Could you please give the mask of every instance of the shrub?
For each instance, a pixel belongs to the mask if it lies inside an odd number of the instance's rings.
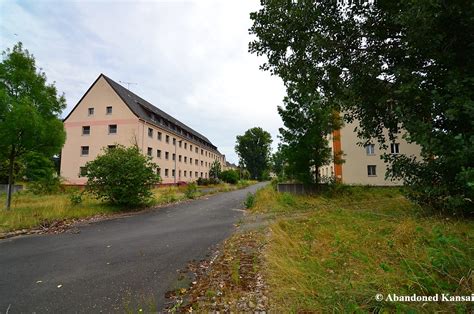
[[[151,161],[151,157],[142,155],[137,146],[127,147],[119,145],[112,149],[106,149],[104,154],[100,155],[94,160],[85,164],[86,175],[88,179],[86,189],[99,199],[106,200],[114,204],[129,206],[144,204],[152,198],[151,188],[160,181],[157,172],[158,166]]]
[[[83,197],[83,193],[73,192],[75,193],[70,194],[69,199],[72,205],[77,205],[81,204],[83,200],[82,195]]]
[[[218,179],[214,178],[208,178],[210,179],[204,178],[200,178],[195,182],[200,186],[204,186],[218,184],[222,182]]]
[[[251,175],[250,176],[250,172],[246,169],[243,169],[241,172],[241,179],[245,180],[249,180]]]
[[[196,183],[189,183],[186,187],[186,189],[184,193],[187,198],[192,199],[196,197],[198,191]]]
[[[248,209],[252,208],[255,204],[255,194],[253,194],[249,192],[244,202],[245,207]]]
[[[28,190],[29,190],[34,194],[40,195],[47,194],[52,194],[60,192],[61,188],[61,178],[57,176],[53,176],[51,177],[47,177],[39,179],[28,184]]]
[[[220,175],[220,179],[227,183],[232,184],[236,184],[239,180],[239,175],[237,171],[233,170],[225,170],[227,171],[223,171]]]

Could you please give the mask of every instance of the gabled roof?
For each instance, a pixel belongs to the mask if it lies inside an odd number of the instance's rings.
[[[179,136],[186,138],[191,142],[197,143],[200,140],[208,144],[219,153],[216,146],[212,144],[208,138],[176,119],[129,90],[105,75],[101,74],[88,90],[86,94],[99,79],[103,77],[134,114],[139,118]],[[192,136],[187,136],[175,128],[177,127],[190,134]],[[193,136],[198,139],[190,138]],[[74,108],[68,116],[70,115],[75,108]]]

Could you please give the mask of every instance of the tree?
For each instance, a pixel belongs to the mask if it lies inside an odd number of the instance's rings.
[[[24,49],[21,43],[17,43],[14,47],[3,52],[3,58],[0,64],[0,155],[0,159],[8,161],[8,188],[6,208],[10,210],[12,187],[14,183],[14,166],[16,161],[27,153],[34,152],[49,158],[60,152],[65,140],[65,133],[62,122],[59,117],[66,105],[64,95],[58,96],[55,84],[47,84],[47,79],[45,73],[37,70],[34,56]]]
[[[48,158],[41,154],[35,152],[31,152],[24,155],[21,159],[24,168],[22,172],[22,177],[28,181],[29,183],[28,189],[37,194],[48,194],[58,192],[60,188],[61,181],[56,171],[54,163],[52,158]]]
[[[105,149],[103,154],[97,156],[95,160],[87,162],[85,166],[85,170],[87,181],[86,189],[98,198],[123,206],[134,206],[144,204],[153,196],[151,190],[155,184],[159,183],[160,178],[157,173],[158,165],[152,162],[152,157],[141,154],[137,146],[126,147],[118,145],[114,148],[109,148]]]
[[[338,116],[332,112],[329,106],[321,105],[324,100],[316,93],[305,95],[301,95],[292,93],[284,99],[285,107],[279,107],[278,109],[284,123],[285,127],[280,129],[282,141],[285,145],[283,149],[283,153],[286,158],[288,165],[287,170],[290,176],[306,184],[319,183],[319,168],[329,163],[332,159],[331,151],[327,137],[334,130],[340,127]]]
[[[211,167],[209,171],[209,177],[214,179],[218,179],[221,173],[221,165],[219,161],[215,160],[211,165]]]
[[[277,175],[279,179],[284,179],[285,177],[285,169],[287,161],[285,156],[284,153],[284,147],[281,143],[278,147],[277,151],[272,154],[270,163],[271,165],[271,170]]]
[[[239,180],[239,174],[236,170],[230,169],[231,170],[226,170],[221,173],[219,177],[222,181],[227,182],[225,183],[236,184]]]
[[[264,172],[267,168],[268,170],[272,139],[270,134],[259,127],[255,127],[246,131],[245,134],[237,137],[235,149],[241,160],[241,162],[250,173],[253,179],[261,179]]]
[[[257,38],[249,46],[250,52],[267,56],[268,62],[261,67],[282,78],[287,88],[304,95],[317,91],[327,100],[324,104],[339,112],[344,112],[346,121],[358,120],[360,125],[357,131],[362,143],[375,138],[384,149],[403,129],[407,131],[406,140],[420,145],[422,158],[416,159],[405,156],[384,156],[389,165],[389,177],[404,179],[411,191],[410,196],[417,201],[437,209],[455,212],[473,213],[474,185],[474,44],[474,5],[460,1],[401,1],[343,2],[337,3],[326,1],[262,1],[262,9],[250,15],[254,22],[250,30]]]

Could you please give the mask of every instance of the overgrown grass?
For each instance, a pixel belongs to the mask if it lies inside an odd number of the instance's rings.
[[[49,195],[38,195],[25,191],[20,192],[13,195],[11,211],[0,209],[0,233],[5,232],[22,229],[29,229],[49,224],[55,221],[70,219],[86,218],[98,215],[108,215],[116,213],[139,210],[141,208],[123,208],[111,205],[96,199],[85,193],[82,196],[82,202],[75,204],[71,201],[71,195],[77,195],[77,191],[72,190],[64,193]],[[153,206],[170,203],[186,199],[184,191],[186,187],[161,187],[153,190],[154,200],[148,205]],[[5,193],[0,196],[1,205],[5,203]]]
[[[126,208],[114,206],[100,201],[85,193],[81,195],[77,189],[70,189],[65,192],[48,195],[36,195],[27,191],[18,192],[13,195],[11,211],[7,211],[3,209],[6,199],[6,194],[0,194],[0,233],[24,229],[31,229],[57,221],[84,218],[92,217],[98,215],[110,215],[116,213],[135,211],[142,208]],[[194,198],[201,196],[203,193],[196,189],[185,186],[177,187],[171,185],[153,189],[153,193],[154,199],[146,206],[156,206]],[[256,182],[253,181],[239,181],[238,185],[223,184],[216,186],[216,192],[225,192],[246,187]]]
[[[277,220],[272,226],[266,255],[267,275],[270,287],[274,312],[326,312],[341,311],[345,312],[364,311],[410,311],[431,312],[436,311],[467,312],[471,303],[439,302],[420,302],[406,303],[375,300],[375,294],[418,295],[431,295],[446,293],[453,295],[469,295],[473,294],[474,221],[422,215],[421,211],[401,195],[397,189],[356,187],[346,188],[338,194],[334,193],[313,197],[277,193],[270,186],[257,192],[253,211],[276,213]]]

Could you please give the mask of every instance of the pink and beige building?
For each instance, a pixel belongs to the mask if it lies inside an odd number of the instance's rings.
[[[216,160],[225,165],[225,158],[211,141],[201,134],[174,118],[106,76],[101,74],[91,86],[64,120],[64,124],[67,136],[61,155],[61,176],[66,180],[67,184],[82,185],[87,181],[83,174],[83,168],[86,163],[92,160],[106,148],[120,144],[126,146],[137,145],[143,154],[151,156],[154,162],[158,164],[162,183],[189,182],[202,178],[208,178],[211,165]]]
[[[402,185],[402,181],[393,181],[385,179],[387,166],[381,157],[384,153],[395,154],[402,154],[419,158],[421,150],[419,146],[415,144],[407,142],[403,137],[403,133],[399,134],[394,142],[389,143],[387,150],[381,150],[375,141],[367,145],[363,146],[357,145],[360,140],[354,130],[359,123],[356,121],[345,125],[339,130],[334,131],[328,138],[334,155],[339,155],[342,153],[343,164],[338,164],[332,163],[319,169],[319,175],[327,177],[333,177],[338,181],[346,184],[357,185],[391,186]]]

